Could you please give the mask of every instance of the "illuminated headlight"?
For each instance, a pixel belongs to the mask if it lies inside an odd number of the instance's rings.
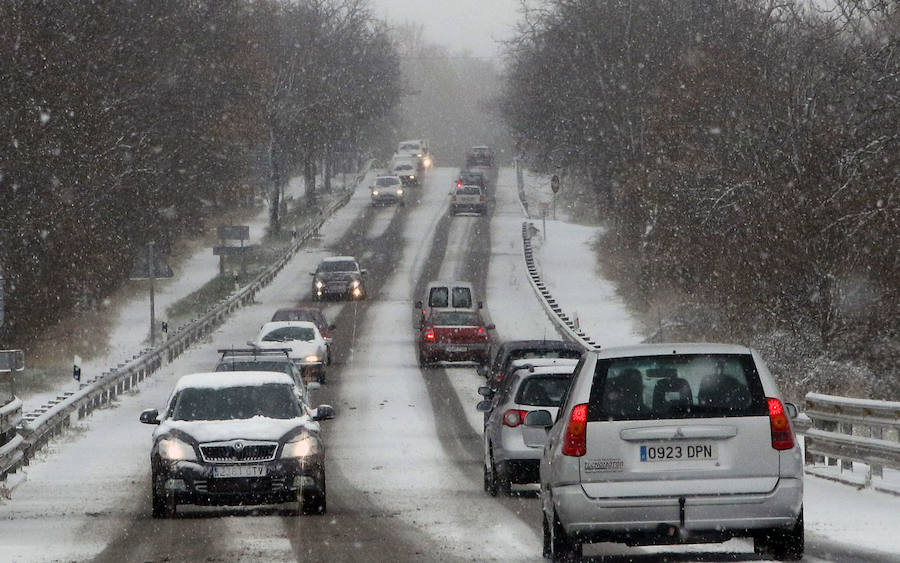
[[[173,461],[196,460],[196,455],[192,446],[182,441],[175,438],[166,438],[159,441],[158,446],[158,450],[162,458],[166,460]]]
[[[315,282],[315,287],[318,289],[322,289],[325,285],[325,283],[321,280],[317,279]]]
[[[379,191],[377,190],[373,190],[372,193],[373,196],[375,196],[379,195]]]
[[[358,288],[360,285],[360,281],[355,279],[350,282],[350,287],[353,288]]]
[[[281,458],[284,459],[305,458],[318,453],[318,442],[308,435],[305,435],[293,441],[286,443],[282,451]]]
[[[420,158],[424,155],[420,153],[417,153],[416,156],[418,158]]]
[[[424,166],[426,167],[430,167],[432,164],[432,160],[429,158],[425,158],[423,162]]]
[[[354,290],[353,288],[352,295],[355,297],[361,297],[362,293],[361,289],[358,287],[357,286]]]
[[[403,190],[398,188],[396,191],[396,192],[398,196],[402,196],[403,194]]]
[[[305,363],[306,362],[319,362],[320,360],[318,356],[319,355],[309,355],[304,358]]]

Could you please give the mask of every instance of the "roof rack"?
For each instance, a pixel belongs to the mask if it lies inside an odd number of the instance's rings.
[[[293,349],[289,348],[262,348],[252,347],[250,348],[237,348],[219,349],[217,353],[220,353],[222,358],[233,356],[263,356],[282,355],[289,356]]]

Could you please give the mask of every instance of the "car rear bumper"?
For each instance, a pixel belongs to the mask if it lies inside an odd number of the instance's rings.
[[[422,355],[433,361],[474,361],[481,362],[486,361],[489,344],[483,344],[472,343],[468,344],[426,344],[420,348]]]
[[[717,540],[750,535],[750,531],[773,528],[789,528],[795,524],[802,507],[802,480],[782,478],[771,492],[760,494],[711,494],[682,497],[641,497],[618,499],[607,498],[593,499],[587,496],[580,484],[562,486],[553,489],[552,503],[566,532],[588,541],[617,541],[631,543],[664,543],[667,535],[675,543],[701,541],[705,538]],[[681,498],[685,504],[682,513]],[[678,530],[673,537],[671,530]]]
[[[476,204],[452,204],[452,209],[454,213],[475,213],[482,214],[486,212],[486,204],[482,203]]]
[[[213,464],[186,461],[164,464],[160,467],[158,476],[163,487],[169,492],[173,493],[177,504],[188,504],[228,506],[292,502],[297,500],[300,493],[320,492],[321,480],[323,469],[321,460],[307,460],[285,459],[258,464],[266,466],[266,475],[262,477],[239,477],[217,478],[213,477]]]

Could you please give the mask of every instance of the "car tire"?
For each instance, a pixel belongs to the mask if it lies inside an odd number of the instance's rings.
[[[553,521],[549,526],[550,537],[549,539],[550,557],[553,562],[564,562],[580,560],[582,556],[582,544],[568,536],[563,527],[555,511],[553,512]]]
[[[754,536],[754,553],[770,555],[775,559],[785,561],[796,561],[802,559],[805,548],[805,541],[803,515],[802,509],[796,523],[789,529],[776,529],[768,530]]]
[[[152,478],[152,514],[153,518],[170,518],[176,515],[177,509],[177,503],[175,499],[174,493],[167,493],[164,488],[164,483],[158,483],[159,479],[155,474]]]
[[[317,375],[317,382],[321,384],[327,383],[326,382],[326,371],[323,366],[319,371]]]
[[[319,484],[318,491],[300,494],[299,505],[299,512],[304,515],[325,515],[327,508],[326,480],[323,472],[317,480]]]

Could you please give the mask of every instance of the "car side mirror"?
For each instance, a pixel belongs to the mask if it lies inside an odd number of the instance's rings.
[[[252,341],[247,341],[246,343],[249,347],[254,348],[256,348],[256,344]]]
[[[490,412],[492,404],[490,400],[482,400],[476,404],[476,410],[483,412]]]
[[[491,323],[483,327],[487,330],[492,330],[496,329],[496,328],[495,324]]]
[[[784,402],[784,406],[789,418],[793,420],[797,418],[799,414],[799,409],[795,404],[788,402]]]
[[[478,300],[477,305],[479,309],[483,309],[483,302]]]
[[[313,416],[313,419],[317,421],[325,420],[329,420],[335,418],[336,413],[333,407],[329,405],[325,404],[317,407]]]
[[[158,409],[148,409],[141,412],[139,419],[141,423],[148,424],[160,424]]]
[[[553,426],[553,420],[549,411],[543,409],[539,409],[528,413],[525,418],[524,425],[531,427],[539,427],[548,428]]]
[[[361,275],[367,275],[367,269],[360,269]]]
[[[490,387],[486,386],[480,386],[477,391],[478,394],[486,398],[490,398],[493,396],[493,392]]]

